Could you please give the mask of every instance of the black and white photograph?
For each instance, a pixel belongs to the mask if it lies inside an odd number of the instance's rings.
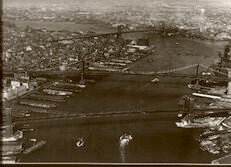
[[[1,21],[1,115],[1,157],[0,164],[71,164],[160,165],[194,165],[231,164],[231,0],[2,0]]]

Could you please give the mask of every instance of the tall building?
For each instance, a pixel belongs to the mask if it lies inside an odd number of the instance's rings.
[[[205,13],[205,9],[201,8],[203,9],[200,9],[200,14],[201,20],[200,25],[199,29],[200,27],[200,32],[205,32],[206,30],[206,18],[204,14]]]

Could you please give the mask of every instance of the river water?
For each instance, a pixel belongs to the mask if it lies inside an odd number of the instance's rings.
[[[96,85],[90,85],[81,93],[71,98],[65,103],[58,107],[59,110],[67,111],[76,113],[93,112],[128,111],[150,111],[159,109],[163,112],[155,112],[151,117],[145,115],[142,117],[136,116],[124,119],[120,118],[111,119],[110,117],[98,120],[97,119],[80,122],[74,119],[69,120],[32,123],[29,125],[36,130],[32,132],[25,133],[26,139],[35,138],[38,140],[46,140],[47,144],[40,149],[26,156],[22,157],[21,162],[105,162],[114,163],[127,162],[148,163],[209,163],[215,158],[219,157],[210,154],[199,149],[199,144],[196,140],[199,134],[197,130],[183,129],[176,127],[175,123],[177,120],[177,113],[173,111],[164,112],[166,110],[175,110],[177,107],[177,101],[182,95],[190,92],[182,81],[174,79],[178,84],[173,84],[173,79],[169,78],[162,78],[161,82],[157,84],[144,84],[151,80],[149,77],[134,76],[130,77],[122,76],[118,77],[112,75],[97,81]],[[120,136],[125,133],[131,134],[133,138],[125,147],[121,148],[119,141]],[[82,148],[76,147],[76,142],[79,137],[83,138],[85,142]]]
[[[114,119],[106,118],[99,121],[95,120],[90,121],[80,122],[74,119],[70,120],[56,121],[48,121],[30,124],[31,127],[35,128],[34,132],[24,133],[27,139],[34,138],[48,141],[46,145],[40,149],[28,155],[21,157],[21,162],[101,162],[118,163],[122,162],[153,163],[209,163],[214,159],[222,155],[212,155],[199,149],[199,142],[195,140],[199,134],[197,130],[183,129],[176,127],[177,116],[177,112],[164,112],[166,110],[175,110],[178,108],[177,103],[180,97],[185,94],[190,93],[185,84],[191,80],[171,78],[160,78],[160,83],[154,84],[149,81],[154,78],[146,76],[136,76],[108,75],[96,80],[96,84],[89,85],[84,91],[68,99],[66,103],[60,104],[57,109],[66,112],[80,113],[122,111],[130,111],[159,110],[163,111],[155,113],[150,117],[145,115],[144,118],[136,117],[128,119]],[[165,38],[155,35],[145,34],[151,38],[151,43],[156,46],[155,52],[151,55],[135,63],[131,67],[132,70],[143,71],[154,71],[179,67],[200,62],[208,65],[213,63],[217,56],[218,51],[223,51],[223,44],[211,42],[180,38]],[[133,138],[127,145],[122,148],[120,147],[119,138],[124,133],[131,134]],[[84,145],[80,148],[75,146],[79,136],[85,140]],[[124,36],[127,38],[134,38],[140,35],[136,35]]]

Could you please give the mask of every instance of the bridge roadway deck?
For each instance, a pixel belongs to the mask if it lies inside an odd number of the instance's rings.
[[[161,116],[159,115],[164,115],[166,114],[172,118],[176,118],[178,110],[172,110],[170,111],[122,111],[108,112],[88,113],[62,113],[58,112],[44,116],[40,116],[25,118],[17,118],[14,122],[15,124],[19,123],[30,122],[40,122],[50,120],[60,120],[65,119],[63,120],[72,119],[84,120],[93,119],[99,119],[110,118],[114,119],[121,118],[133,118],[137,117],[138,120],[140,118],[145,119],[152,118],[153,115],[156,119],[160,118],[161,120]]]
[[[218,81],[230,81],[230,79],[223,77],[207,76],[208,77],[202,76],[196,76],[196,74],[186,74],[173,72],[167,73],[162,73],[144,72],[136,72],[130,71],[132,72],[123,72],[117,71],[119,72],[113,71],[115,72],[101,71],[95,71],[97,70],[91,71],[90,70],[86,72],[86,77],[89,76],[102,76],[111,74],[116,75],[139,75],[155,77],[164,77],[189,78],[208,79],[212,79]],[[66,77],[71,76],[78,76],[80,75],[79,71],[69,71],[65,72],[57,71],[48,71],[50,72],[44,71],[46,72],[30,72],[30,74],[38,77],[41,76],[52,76],[54,75],[58,77],[61,76],[65,75]],[[13,75],[13,72],[6,72],[6,71],[2,74],[5,75]]]
[[[33,122],[39,122],[51,120],[64,120],[71,119],[84,120],[86,121],[92,119],[107,119],[109,118],[113,120],[122,119],[131,119],[138,120],[136,119],[153,120],[163,120],[161,119],[168,120],[176,120],[177,118],[177,113],[182,110],[176,109],[174,110],[162,110],[142,111],[121,111],[107,112],[87,113],[70,113],[64,112],[62,113],[61,111],[50,114],[44,116],[40,116],[25,118],[18,118],[13,122],[16,123],[14,124],[28,122],[26,123]],[[193,111],[199,113],[197,114],[202,114],[208,111],[207,115],[212,114],[210,113],[228,112],[230,116],[230,109],[198,109]]]

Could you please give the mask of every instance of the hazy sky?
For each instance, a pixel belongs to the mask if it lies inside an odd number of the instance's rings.
[[[81,7],[81,5],[93,7],[97,8],[100,7],[105,7],[124,6],[140,6],[149,7],[151,6],[161,4],[159,5],[180,6],[189,6],[194,5],[204,7],[208,6],[217,7],[230,7],[231,9],[231,0],[3,0],[3,7],[12,7],[33,6],[39,6],[43,4],[51,5],[54,4],[64,4],[69,5],[67,4],[75,5],[79,7]]]

